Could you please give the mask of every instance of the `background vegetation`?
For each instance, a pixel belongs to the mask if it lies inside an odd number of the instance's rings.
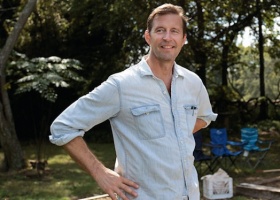
[[[0,143],[0,149],[3,153],[0,169],[6,173],[16,170],[26,169],[30,163],[23,162],[30,158],[30,154],[23,154],[22,145],[32,143],[35,154],[32,158],[38,161],[48,160],[47,151],[44,147],[48,143],[49,127],[54,118],[71,103],[80,96],[95,88],[111,74],[125,69],[140,60],[142,56],[148,52],[148,47],[144,40],[143,35],[146,28],[146,19],[153,8],[168,1],[134,0],[109,0],[105,2],[101,0],[90,1],[84,0],[0,0]],[[218,120],[210,126],[225,127],[238,134],[242,126],[256,126],[266,132],[279,132],[280,108],[280,54],[279,25],[280,2],[276,0],[256,0],[252,1],[236,0],[212,0],[208,1],[194,0],[171,0],[167,2],[180,5],[184,8],[189,19],[187,26],[187,43],[177,59],[177,63],[197,73],[201,78],[207,87],[214,110],[219,114]],[[107,121],[89,131],[85,139],[97,143],[112,142],[112,138]],[[239,39],[249,27],[253,39],[249,46],[243,46]],[[22,25],[19,36],[14,38],[14,44],[9,43],[9,39],[18,23]],[[22,22],[24,6],[34,4],[30,8],[27,22]],[[4,53],[9,54],[6,61]],[[14,51],[9,53],[6,47]]]

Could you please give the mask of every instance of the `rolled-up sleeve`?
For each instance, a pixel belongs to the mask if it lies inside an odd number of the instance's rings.
[[[201,89],[199,95],[199,101],[200,101],[198,113],[198,118],[203,120],[208,124],[204,127],[206,127],[212,122],[210,121],[215,121],[218,115],[212,111],[212,107],[210,101],[208,93],[204,85],[202,83],[201,85]]]
[[[109,78],[108,80],[103,83],[98,87],[88,94],[80,98],[63,111],[53,122],[50,128],[51,135],[49,137],[50,142],[57,145],[61,146],[67,143],[76,137],[80,136],[84,136],[85,132],[89,130],[96,125],[110,118],[118,113],[120,108],[120,100],[118,92],[118,87],[114,80]]]
[[[68,111],[66,109],[52,124],[50,128],[51,134],[49,137],[50,142],[59,146],[61,146],[69,142],[76,137],[81,136],[83,137],[85,133],[85,130],[80,129],[75,129],[75,124],[72,124],[70,127],[70,123],[67,123],[67,120],[69,116],[67,116]],[[67,109],[71,110],[71,106]]]

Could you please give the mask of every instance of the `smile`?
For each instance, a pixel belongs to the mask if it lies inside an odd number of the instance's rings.
[[[162,48],[167,49],[171,49],[175,46],[161,46]]]

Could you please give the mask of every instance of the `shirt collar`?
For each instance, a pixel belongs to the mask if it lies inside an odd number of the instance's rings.
[[[153,74],[147,62],[146,61],[146,56],[143,56],[143,57],[139,64],[140,64],[140,72],[142,77],[145,76],[153,76]],[[174,71],[173,76],[177,77],[179,76],[183,77],[186,75],[184,75],[182,67],[181,67],[174,62]]]

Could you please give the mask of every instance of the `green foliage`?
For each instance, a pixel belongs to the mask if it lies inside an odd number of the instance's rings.
[[[64,59],[54,56],[46,58],[42,57],[29,59],[24,54],[14,53],[14,60],[10,63],[7,74],[15,76],[20,77],[16,82],[17,85],[16,94],[29,92],[34,90],[40,94],[42,98],[55,103],[57,96],[56,88],[62,87],[63,88],[69,87],[71,83],[78,82],[82,82],[83,78],[78,75],[77,71],[81,69],[81,64],[78,60],[72,59]]]
[[[247,101],[251,98],[255,98],[259,97],[259,73],[258,54],[250,47],[245,48],[240,48],[241,54],[242,52],[244,56],[240,59],[240,63],[237,64],[231,67],[230,70],[229,77],[232,87],[236,89],[241,96]],[[279,59],[272,59],[267,52],[265,55],[265,77],[266,97],[271,99],[275,99],[280,96],[279,83],[279,72],[275,64],[279,62]]]
[[[123,70],[140,59],[142,55],[146,53],[147,47],[143,38],[143,34],[145,29],[145,23],[149,10],[147,10],[146,3],[137,1],[106,1],[106,3],[103,1],[83,1],[73,0],[73,5],[68,13],[68,18],[70,25],[68,32],[69,39],[67,42],[68,50],[69,54],[73,55],[84,64],[84,76],[87,81],[84,91],[86,92],[90,90],[95,86],[99,84],[106,79],[112,74]],[[82,52],[84,53],[77,54],[77,52]]]
[[[12,90],[16,89],[13,83],[24,77],[19,83],[22,91],[34,90],[38,92],[43,91],[49,96],[56,93],[52,91],[68,85],[74,85],[74,91],[69,96],[73,93],[85,94],[105,80],[112,74],[121,71],[139,60],[149,49],[143,37],[146,26],[146,20],[152,9],[161,4],[166,3],[178,4],[184,8],[189,19],[187,26],[187,38],[188,42],[184,47],[178,58],[177,63],[197,73],[205,83],[214,105],[225,109],[216,112],[247,110],[257,110],[255,101],[259,96],[258,49],[257,51],[258,25],[255,1],[229,0],[222,1],[217,0],[205,1],[181,1],[121,0],[117,1],[111,0],[106,1],[102,0],[91,1],[87,0],[51,0],[47,1],[39,1],[35,10],[21,35],[16,47],[17,52],[24,52],[29,58],[50,57],[55,55],[61,58],[68,58],[79,60],[82,64],[78,74],[84,78],[82,87],[74,83],[74,79],[61,81],[62,72],[58,72],[59,64],[51,70],[43,66],[48,72],[22,73],[26,69],[16,70],[9,74],[9,82],[5,87]],[[274,101],[279,97],[280,82],[278,77],[280,72],[279,51],[279,30],[273,29],[275,17],[280,13],[280,1],[261,1],[261,9],[264,25],[265,52],[265,79],[266,93],[268,98]],[[17,16],[17,12],[24,5],[24,1],[12,0],[14,7],[10,7],[2,2],[1,7],[10,11],[8,15],[1,15],[0,22],[0,33],[1,41],[5,41],[6,37],[2,32],[9,33]],[[237,36],[243,34],[246,27],[250,27],[255,40],[251,47],[245,48],[236,44]],[[71,98],[61,98],[60,110],[70,103],[65,101],[76,97],[71,96]],[[251,114],[241,112],[241,115],[249,119]],[[275,111],[272,116],[279,116],[273,106],[270,111]],[[253,107],[245,102],[254,99]],[[30,80],[40,80],[36,84],[32,85]],[[36,61],[33,65],[44,65]],[[244,119],[236,117],[240,122]],[[53,89],[48,92],[46,88]]]
[[[67,39],[68,32],[69,26],[69,22],[67,19],[67,13],[71,7],[72,0],[49,0],[47,1],[38,1],[36,8],[33,13],[30,17],[27,24],[22,32],[17,44],[18,51],[23,52],[29,57],[49,57],[55,55],[62,57],[70,57],[65,53],[67,50],[63,44]]]
[[[152,1],[148,0],[142,1],[133,0],[123,1],[125,0],[117,1],[110,0],[105,2],[101,0],[94,1],[82,0],[52,0],[45,2],[38,2],[37,8],[23,33],[18,46],[21,52],[25,52],[30,57],[48,57],[54,55],[62,57],[74,58],[80,60],[83,64],[82,76],[85,78],[86,82],[83,93],[87,92],[100,83],[113,73],[118,72],[135,63],[148,51],[148,47],[145,42],[143,35],[146,28],[146,19],[153,8],[163,3],[168,3],[165,1]],[[236,37],[248,26],[255,27],[256,19],[255,2],[239,0],[237,1],[227,0],[222,3],[217,0],[203,2],[197,1],[172,1],[167,2],[181,5],[186,11],[188,17],[190,18],[187,31],[188,37],[188,43],[183,49],[177,60],[178,63],[185,67],[197,72],[205,82],[212,82],[213,75],[222,79],[222,70],[228,66],[234,65],[240,61],[239,59],[242,55],[239,50],[235,45]],[[271,33],[268,38],[273,44],[277,44],[276,34],[272,30],[273,24],[273,20],[279,10],[276,5],[280,3],[272,1],[264,1],[262,5],[267,32]],[[276,56],[276,48],[271,48],[270,52]],[[222,65],[222,62],[226,62],[227,66]]]

